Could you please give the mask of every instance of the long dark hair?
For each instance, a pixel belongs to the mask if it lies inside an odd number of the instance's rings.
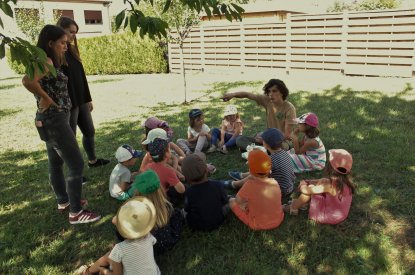
[[[347,185],[350,189],[352,194],[355,192],[356,186],[352,181],[350,173],[346,174],[341,174],[336,171],[328,161],[327,163],[324,172],[325,177],[329,178],[331,180],[332,184],[335,183],[335,187],[339,196],[341,196],[343,191],[344,185]]]
[[[63,65],[66,65],[65,55],[60,56],[56,56],[56,55],[52,48],[50,48],[49,43],[51,41],[55,42],[61,38],[65,35],[67,35],[65,31],[60,27],[53,25],[47,25],[43,27],[43,28],[40,32],[37,44],[37,46],[45,51],[47,55],[52,61],[55,67],[58,68]]]
[[[74,25],[76,28],[77,33],[79,31],[79,27],[76,22],[72,19],[68,17],[63,16],[61,17],[60,17],[56,24],[56,25],[62,27],[60,28],[66,29],[70,28],[71,25]],[[74,42],[74,44],[69,44],[68,46],[68,50],[80,63],[81,61],[80,55],[77,43],[77,39],[75,35]]]

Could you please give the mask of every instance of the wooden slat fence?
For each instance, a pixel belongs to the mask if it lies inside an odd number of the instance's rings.
[[[184,44],[184,57],[186,70],[201,70],[205,71],[222,69],[244,71],[257,68],[282,69],[287,71],[300,70],[313,70],[336,71],[347,75],[388,76],[411,77],[415,75],[415,10],[390,10],[382,11],[288,15],[286,21],[282,23],[276,23],[269,20],[260,22],[232,22],[218,21],[206,22],[201,26],[193,29]],[[169,63],[171,72],[181,72],[180,50],[177,44],[169,44]]]

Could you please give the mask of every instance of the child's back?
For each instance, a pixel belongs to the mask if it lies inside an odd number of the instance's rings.
[[[350,188],[345,184],[341,193],[334,196],[329,193],[317,194],[313,195],[310,201],[309,218],[323,224],[337,224],[345,220],[348,216],[352,200],[352,193]],[[336,184],[334,180],[332,183],[333,188],[335,188]]]
[[[277,182],[274,179],[253,177],[247,181],[239,191],[237,195],[243,199],[247,200],[247,206],[246,210],[243,210],[238,206],[231,207],[236,216],[253,229],[259,230],[264,229],[270,229],[278,227],[281,223],[283,221],[284,215],[281,202],[281,191]]]
[[[290,158],[288,154],[285,150],[281,149],[282,150],[272,152],[270,156],[272,163],[272,168],[271,177],[275,179],[278,183],[280,187],[282,194],[286,196],[292,193],[294,184],[295,176],[293,166]]]
[[[157,240],[149,233],[144,237],[139,239],[129,240],[125,240],[115,245],[111,252],[109,256],[110,259],[116,262],[122,262],[123,270],[123,274],[145,275],[156,274],[161,274],[159,269],[155,261],[153,251],[153,246]]]
[[[223,206],[227,204],[228,199],[223,187],[222,183],[218,181],[209,180],[205,182],[191,185],[185,192],[185,210],[187,213],[186,219],[190,227],[197,230],[212,230],[218,228],[223,222],[225,218],[223,211]]]

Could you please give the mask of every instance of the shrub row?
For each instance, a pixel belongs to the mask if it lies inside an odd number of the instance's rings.
[[[84,38],[78,39],[78,44],[81,55],[83,65],[87,74],[128,74],[151,73],[162,73],[167,72],[167,62],[164,58],[164,48],[160,47],[157,42],[147,38],[141,39],[138,34],[127,33],[89,38]],[[10,57],[10,53],[8,53],[7,58],[9,65],[16,73],[24,74],[24,67],[16,63],[12,63]]]

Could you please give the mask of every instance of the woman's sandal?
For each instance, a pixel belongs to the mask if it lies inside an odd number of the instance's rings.
[[[294,216],[297,216],[299,211],[297,208],[296,210],[292,209],[291,204],[284,204],[283,206],[283,210],[284,212]]]

